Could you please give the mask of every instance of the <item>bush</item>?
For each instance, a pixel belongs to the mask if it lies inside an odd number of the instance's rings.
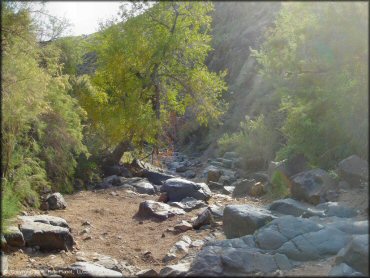
[[[240,123],[240,131],[230,134],[224,134],[218,141],[218,145],[221,152],[230,151],[237,151],[244,160],[261,160],[265,162],[265,164],[270,160],[274,158],[276,147],[277,149],[278,138],[278,134],[269,122],[265,119],[264,115],[260,115],[255,120],[251,120],[247,116],[245,121]]]
[[[2,211],[2,229],[1,231],[3,235],[9,224],[10,219],[17,215],[19,211],[20,205],[19,199],[17,197],[13,192],[12,190],[12,186],[6,179],[2,179]]]
[[[272,186],[270,193],[274,198],[284,198],[290,195],[290,182],[288,178],[281,172],[280,171],[276,171],[273,175],[271,180]]]

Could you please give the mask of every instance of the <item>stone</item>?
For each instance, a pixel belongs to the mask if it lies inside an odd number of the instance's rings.
[[[64,199],[62,195],[58,192],[52,194],[50,194],[47,196],[45,202],[48,204],[43,208],[45,208],[46,206],[47,210],[51,210],[64,209],[67,207],[67,204]]]
[[[182,220],[181,223],[178,224],[174,226],[175,231],[181,232],[185,232],[185,231],[193,229],[192,225],[189,222]]]
[[[338,174],[343,180],[347,181],[350,185],[354,186],[358,186],[361,182],[366,181],[368,181],[368,175],[369,177],[368,168],[368,163],[367,161],[362,159],[356,155],[353,155],[343,160],[338,163]]]
[[[325,215],[323,210],[316,209],[315,207],[309,204],[301,202],[298,201],[290,198],[285,198],[287,199],[282,199],[274,201],[269,207],[269,210],[273,211],[273,212],[282,214],[295,216],[298,217],[303,216],[308,217],[316,215],[324,217]]]
[[[223,217],[223,229],[225,234],[227,238],[231,238],[240,237],[245,235],[252,234],[258,229],[266,224],[275,218],[268,210],[257,208],[247,205],[227,205],[224,210]]]
[[[153,217],[163,221],[167,219],[176,215],[180,215],[185,214],[185,211],[179,208],[171,207],[170,205],[163,203],[150,200],[147,200],[140,203],[138,214],[139,217]]]
[[[221,176],[222,175],[222,171],[216,167],[212,166],[208,166],[204,171],[205,176],[206,174],[207,183],[211,182],[209,181],[217,182]]]
[[[235,186],[224,186],[222,192],[223,194],[232,195],[235,188]]]
[[[25,246],[25,241],[22,233],[17,226],[9,226],[4,234],[4,237],[8,245],[11,246],[17,247],[21,247]]]
[[[211,196],[211,192],[207,185],[203,183],[196,183],[185,179],[179,178],[173,178],[165,181],[161,189],[162,191],[167,193],[170,202],[177,202],[187,197],[192,197],[198,200],[202,200],[204,201],[208,200]]]
[[[257,247],[268,252],[268,250],[285,255],[290,259],[297,261],[307,261],[320,259],[335,255],[350,241],[351,236],[335,228],[330,227],[326,227],[310,219],[299,218],[288,215],[275,219],[257,231],[254,235],[254,240]]]
[[[155,194],[156,191],[152,184],[147,181],[143,180],[141,181],[133,184],[133,185],[137,192],[141,194],[147,194],[151,195]]]
[[[190,246],[191,247],[200,247],[204,245],[204,241],[202,240],[196,240],[192,242]]]
[[[343,218],[351,218],[357,216],[357,211],[352,208],[347,207],[343,205],[340,205],[336,202],[327,202],[318,205],[315,207],[319,210],[323,210],[326,216],[335,216]]]
[[[210,224],[214,222],[212,214],[209,208],[207,208],[201,212],[193,223],[192,225],[194,229],[199,229],[201,226]]]
[[[345,263],[341,263],[341,264],[333,266],[328,275],[329,276],[350,277],[348,276],[366,276],[359,272],[358,272],[346,264]]]
[[[223,218],[224,208],[224,207],[219,206],[215,205],[211,205],[208,207],[211,212],[211,213],[215,219],[221,219]]]
[[[22,232],[26,245],[30,247],[39,246],[41,250],[71,250],[74,243],[74,240],[71,233],[68,225],[64,219],[58,217],[54,217],[46,215],[40,215],[36,216],[23,216],[19,217],[22,221],[20,227],[20,231]]]
[[[312,204],[316,205],[326,200],[323,197],[324,193],[331,188],[334,184],[334,182],[331,178],[327,172],[321,169],[314,169],[308,171],[302,172],[292,177],[291,180],[292,181],[290,191],[293,199],[305,201]]]
[[[159,197],[158,200],[158,202],[162,202],[167,203],[168,201],[168,196],[166,192],[162,192]]]
[[[243,179],[244,180],[240,180],[233,183],[233,184],[231,185],[235,187],[233,191],[232,196],[235,198],[239,197],[243,197],[247,195],[250,191],[250,187],[254,185],[255,184],[255,180]]]
[[[265,194],[266,192],[265,186],[260,182],[256,182],[258,183],[254,183],[249,189],[248,194],[249,195],[253,197],[259,197]]]
[[[2,252],[1,253],[1,275],[3,276],[7,274],[8,269],[9,265],[8,263],[8,259],[7,255]]]
[[[369,237],[368,233],[363,235],[354,235],[352,239],[345,248],[339,252],[336,259],[336,263],[341,263],[343,262],[355,270],[367,276],[369,275]]]
[[[162,173],[158,171],[153,170],[143,169],[141,173],[142,176],[147,178],[150,183],[157,185],[162,185],[164,181],[174,178],[174,176],[168,174]]]
[[[222,191],[223,189],[223,184],[218,182],[209,181],[208,184],[209,188],[213,191]]]
[[[278,254],[273,255],[269,254],[264,254],[256,250],[243,248],[224,247],[208,245],[203,248],[198,254],[191,265],[191,266],[187,275],[192,276],[236,276],[243,276],[256,274],[258,272],[268,274],[281,268],[288,269],[292,267],[288,259],[284,255]]]
[[[188,170],[188,167],[184,165],[180,165],[182,166],[179,166],[174,170],[178,173],[182,173]]]
[[[143,270],[142,270],[136,273],[136,276],[141,277],[157,277],[159,276],[158,272],[153,269],[145,269]]]
[[[166,266],[160,270],[159,275],[161,277],[182,277],[186,275],[190,268],[190,264],[188,263],[181,263],[183,264],[169,265]]]
[[[168,252],[162,260],[165,264],[166,263],[177,258],[176,254],[169,252],[169,254]]]
[[[204,201],[198,200],[192,197],[187,197],[178,202],[169,202],[168,204],[172,206],[178,207],[188,212],[194,209],[200,208],[206,206],[206,204]]]
[[[196,177],[196,175],[195,171],[191,170],[189,170],[185,171],[185,172],[181,174],[181,176],[188,179],[192,179]]]
[[[86,262],[76,262],[69,266],[61,269],[63,272],[63,276],[68,277],[123,277],[122,273],[120,272],[108,269],[96,263]]]

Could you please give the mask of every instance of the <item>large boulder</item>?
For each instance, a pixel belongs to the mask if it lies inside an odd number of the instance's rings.
[[[271,255],[273,254],[264,254],[254,249],[250,249],[245,245],[240,248],[214,246],[210,245],[203,248],[201,252],[196,257],[191,265],[188,275],[196,277],[208,276],[206,277],[215,276],[243,276],[256,274],[258,272],[262,274],[268,274],[279,269],[285,270],[291,268],[292,266],[286,256],[279,254]]]
[[[152,217],[156,218],[160,220],[165,220],[176,215],[180,215],[185,214],[185,211],[179,208],[176,208],[164,203],[150,200],[149,200],[141,202],[140,204],[138,214],[139,217]]]
[[[276,172],[280,172],[286,176],[286,177],[290,177],[301,172],[308,170],[308,166],[306,158],[302,155],[297,155],[293,157],[292,158],[277,162],[272,161],[269,163],[268,172],[268,178],[271,183],[273,177]]]
[[[298,217],[302,216],[307,217],[313,216],[316,215],[321,216],[325,216],[323,210],[319,210],[314,207],[314,206],[289,198],[285,199],[282,199],[274,201],[269,207],[269,210],[273,211],[273,212],[282,214],[286,215],[290,215]]]
[[[359,184],[364,181],[368,181],[369,172],[368,171],[368,163],[367,161],[362,159],[356,155],[353,155],[339,162],[338,167],[338,175],[343,179],[349,183],[354,186]]]
[[[247,205],[229,205],[225,207],[223,214],[223,226],[224,232],[227,238],[231,238],[240,237],[245,235],[252,234],[258,229],[266,224],[275,218],[268,210],[258,208]]]
[[[354,235],[353,238],[346,247],[341,250],[338,254],[336,259],[336,263],[344,263],[348,265],[355,270],[358,271],[367,276],[369,275],[369,234],[363,235]]]
[[[345,277],[354,276],[366,276],[361,273],[355,270],[346,264],[344,263],[340,263],[340,264],[333,266],[328,275],[329,276]]]
[[[173,178],[165,181],[160,191],[166,192],[168,196],[170,202],[177,202],[187,197],[192,197],[196,199],[206,201],[211,197],[211,192],[207,185],[203,183],[197,183],[180,178]]]
[[[47,195],[47,196],[43,202],[42,206],[41,204],[41,209],[46,210],[50,210],[65,209],[67,206],[67,204],[63,197],[61,193],[57,192],[52,194]]]
[[[327,172],[321,169],[314,169],[308,171],[302,172],[292,177],[291,180],[292,181],[290,190],[292,198],[310,203],[316,205],[320,203],[325,201],[324,195],[327,191],[333,187],[334,182]]]
[[[71,265],[65,268],[61,269],[61,273],[63,273],[63,277],[123,277],[122,273],[120,272],[108,269],[99,264],[95,263],[87,262],[76,262]]]
[[[257,231],[254,235],[255,242],[258,248],[283,254],[289,258],[296,261],[307,261],[319,259],[334,255],[348,243],[351,237],[351,236],[337,229],[330,227],[326,227],[309,219],[293,217],[293,216],[288,215],[277,218]]]
[[[167,174],[154,170],[143,169],[141,172],[141,176],[144,177],[146,177],[150,183],[157,185],[162,185],[164,181],[168,180],[169,179],[174,178],[174,176]]]
[[[7,245],[17,247],[21,247],[25,246],[25,241],[22,233],[17,226],[11,226],[10,227],[9,226],[4,234],[4,237],[7,243]]]
[[[357,213],[355,209],[342,205],[336,202],[325,202],[327,203],[322,203],[317,205],[316,208],[319,210],[323,210],[326,216],[330,217],[331,216],[335,216],[343,218],[351,218],[357,216]]]
[[[26,245],[30,247],[35,246],[39,246],[41,250],[72,250],[74,242],[70,229],[68,225],[64,219],[58,217],[54,217],[46,215],[40,215],[36,216],[23,216],[19,217],[22,222],[20,225],[20,231],[22,232]]]

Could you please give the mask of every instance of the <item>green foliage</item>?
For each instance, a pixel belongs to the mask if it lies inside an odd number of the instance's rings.
[[[286,146],[277,154],[280,159],[292,154],[301,152],[309,159],[312,164],[327,168],[332,167],[339,160],[354,153],[363,157],[367,156],[368,104],[368,89],[367,85],[368,67],[368,39],[367,35],[368,19],[365,3],[341,3],[337,5],[332,3],[286,3],[276,21],[275,27],[268,32],[266,41],[258,52],[254,50],[254,54],[262,66],[262,73],[266,81],[270,82],[281,99],[281,111],[286,113],[286,119],[281,129],[286,139]]]
[[[288,178],[281,172],[277,171],[273,174],[271,182],[272,184],[271,190],[269,193],[272,197],[278,199],[288,197],[290,194],[290,182]]]
[[[11,219],[15,216],[16,216],[19,211],[20,206],[19,201],[19,199],[13,193],[12,189],[12,185],[4,179],[2,181],[1,199],[2,205],[2,220],[1,231],[3,235],[6,231],[9,224],[9,219]]]
[[[237,151],[244,160],[253,159],[260,159],[267,162],[273,158],[277,147],[278,135],[269,121],[262,115],[261,115],[254,120],[250,120],[247,116],[245,121],[240,123],[240,131],[230,134],[225,134],[217,141],[221,152],[224,152],[232,150]]]
[[[124,23],[120,23],[103,28],[101,32],[92,39],[92,51],[96,52],[98,57],[96,74],[92,77],[92,87],[88,85],[79,95],[80,102],[97,128],[106,138],[111,145],[115,145],[124,140],[128,140],[141,147],[144,141],[151,144],[159,144],[159,135],[163,134],[164,128],[168,123],[171,111],[183,116],[187,107],[193,107],[198,120],[201,124],[207,124],[209,119],[218,118],[222,113],[222,104],[219,100],[222,92],[227,88],[223,81],[224,73],[217,74],[208,71],[204,64],[205,60],[210,49],[210,37],[209,33],[211,18],[208,14],[212,9],[212,5],[208,3],[184,2],[158,2],[134,18],[131,14],[138,14],[141,9],[134,10]]]
[[[38,27],[31,16],[27,5],[15,5],[7,2],[2,4],[3,12],[1,29],[3,50],[2,87],[2,178],[4,184],[2,190],[3,204],[6,209],[2,214],[3,220],[6,221],[15,214],[20,205],[39,206],[39,193],[48,187],[60,191],[70,191],[76,163],[76,157],[81,153],[85,153],[86,149],[82,143],[82,129],[81,120],[85,113],[79,106],[77,100],[72,98],[69,94],[70,87],[67,75],[63,75],[63,66],[60,62],[61,49],[52,43],[39,45],[36,38]]]

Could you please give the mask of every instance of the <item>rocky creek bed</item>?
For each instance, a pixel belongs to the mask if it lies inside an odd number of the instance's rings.
[[[155,169],[148,169],[138,177],[109,176],[92,190],[63,196],[58,193],[50,194],[45,200],[41,210],[26,211],[14,221],[13,225],[2,240],[2,272],[7,276],[42,276],[47,277],[100,276],[104,277],[161,276],[252,276],[256,275],[271,276],[328,276],[368,275],[368,182],[360,161],[353,157],[339,163],[338,168],[340,180],[334,180],[322,169],[291,169],[288,162],[271,163],[268,172],[242,173],[238,169],[239,159],[235,153],[226,153],[224,157],[203,162],[198,158],[189,158],[181,154],[177,154],[164,160],[169,172],[163,173]],[[266,194],[273,171],[282,171],[292,182],[291,197],[274,201]]]

